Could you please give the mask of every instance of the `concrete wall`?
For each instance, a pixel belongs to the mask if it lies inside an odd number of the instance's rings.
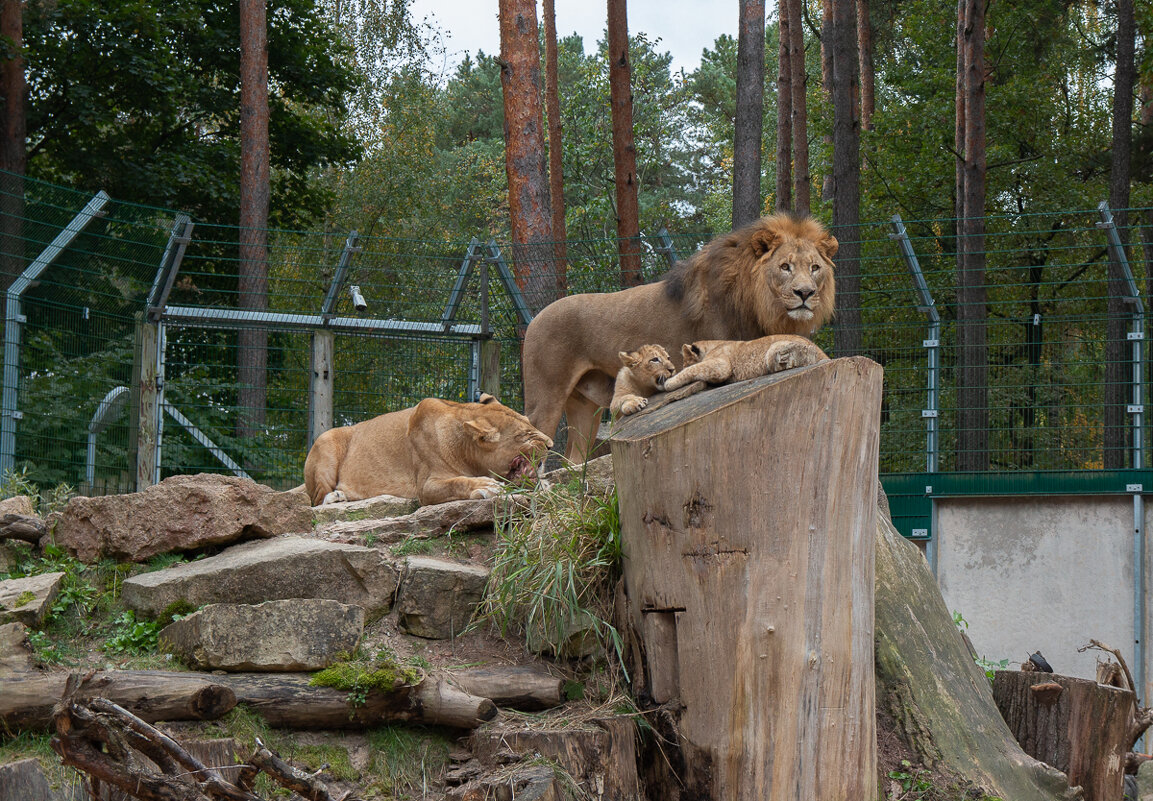
[[[1008,658],[1013,669],[1039,649],[1058,673],[1094,679],[1098,652],[1077,653],[1092,637],[1121,650],[1132,669],[1136,670],[1134,638],[1133,501],[1130,496],[1051,497],[938,499],[935,541],[937,578],[947,605],[968,620],[968,634],[979,654],[993,661]]]

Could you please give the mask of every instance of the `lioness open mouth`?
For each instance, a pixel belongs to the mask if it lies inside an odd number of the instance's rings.
[[[510,468],[505,477],[507,481],[514,482],[523,478],[536,478],[536,469],[530,460],[521,453],[511,463]]]

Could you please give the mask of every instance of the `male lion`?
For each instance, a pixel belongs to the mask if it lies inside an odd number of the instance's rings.
[[[317,437],[307,457],[304,468],[306,490],[313,504],[363,499],[385,494],[418,499],[423,506],[452,500],[491,497],[500,491],[498,476],[510,481],[535,474],[533,460],[553,445],[552,441],[532,426],[526,417],[500,404],[491,395],[482,395],[478,403],[458,403],[429,397],[411,408],[385,414],[351,426],[334,428]]]
[[[638,342],[658,344],[673,354],[686,342],[711,339],[748,340],[771,334],[811,334],[833,314],[835,297],[833,262],[839,244],[817,220],[787,215],[773,215],[713,240],[690,258],[678,264],[658,282],[612,293],[573,295],[550,304],[537,315],[526,331],[523,353],[526,413],[535,426],[552,436],[564,412],[570,429],[566,454],[573,461],[586,459],[598,429],[598,408],[611,404],[614,377],[620,366],[618,354]]]
[[[635,351],[629,352],[621,351],[618,355],[622,366],[616,375],[614,392],[609,408],[614,415],[631,415],[647,407],[649,397],[661,390],[665,381],[675,373],[675,367],[669,358],[667,351],[659,345],[645,345]]]
[[[698,341],[682,346],[682,358],[685,365],[682,370],[665,382],[664,391],[672,392],[695,381],[711,384],[721,384],[747,380],[793,368],[810,365],[829,358],[820,347],[807,338],[794,335],[772,335],[748,341],[714,340]]]

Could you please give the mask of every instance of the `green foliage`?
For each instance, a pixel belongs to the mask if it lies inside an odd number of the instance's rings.
[[[35,470],[26,462],[17,470],[5,470],[0,479],[0,499],[26,495],[32,502],[34,511],[43,516],[59,512],[76,493],[75,488],[66,483],[56,484],[53,488],[42,494],[35,478]]]
[[[901,798],[910,801],[920,801],[925,793],[934,787],[930,777],[929,771],[921,767],[914,767],[909,760],[902,760],[900,769],[890,771],[887,775],[898,784],[905,794]]]
[[[157,648],[159,631],[167,624],[155,621],[137,620],[133,610],[126,610],[112,621],[110,634],[103,647],[107,653],[121,655],[138,656],[155,652]]]
[[[435,730],[419,729],[397,725],[370,730],[367,735],[372,756],[368,772],[374,777],[368,783],[368,791],[382,794],[384,798],[402,798],[425,797],[429,786],[438,780],[447,768],[453,741],[449,735]]]
[[[584,490],[584,482],[578,479],[537,490],[525,502],[509,504],[511,510],[497,520],[497,541],[491,574],[474,626],[483,621],[493,622],[504,635],[511,631],[541,634],[546,642],[562,643],[574,624],[590,623],[601,647],[621,655],[620,635],[610,623],[611,588],[619,573],[622,558],[618,501],[614,489],[604,496]]]
[[[421,671],[400,665],[394,653],[387,649],[381,649],[371,659],[354,654],[350,659],[338,662],[314,674],[309,681],[310,685],[328,687],[348,692],[348,703],[352,710],[364,705],[370,692],[390,692],[404,686],[413,686],[423,679]]]

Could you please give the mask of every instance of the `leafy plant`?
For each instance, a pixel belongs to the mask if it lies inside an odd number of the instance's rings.
[[[930,778],[929,771],[921,767],[914,767],[909,760],[902,760],[900,769],[893,770],[888,773],[888,777],[898,784],[903,792],[901,799],[909,801],[920,801],[925,793],[933,789],[933,784]]]
[[[102,647],[110,654],[139,655],[155,652],[157,648],[159,631],[164,627],[161,622],[137,620],[133,610],[125,610],[112,622],[113,632]]]

